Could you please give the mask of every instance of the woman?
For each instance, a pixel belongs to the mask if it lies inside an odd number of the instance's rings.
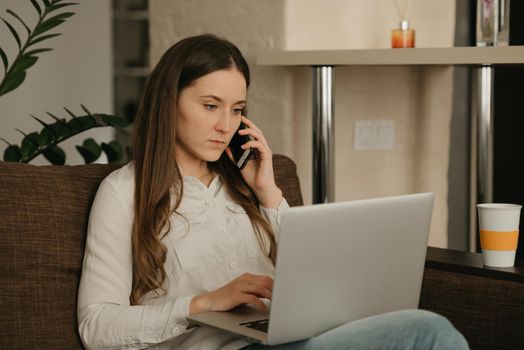
[[[279,228],[279,218],[288,206],[274,180],[271,151],[261,130],[243,115],[250,78],[248,66],[238,49],[231,43],[211,35],[201,35],[179,41],[165,53],[147,81],[138,109],[133,138],[134,161],[113,172],[101,183],[91,210],[78,303],[79,334],[87,348],[156,346],[161,349],[219,349],[260,348],[233,336],[206,327],[188,328],[187,315],[203,311],[224,311],[248,303],[265,310],[266,306],[260,299],[271,299],[272,278]],[[385,315],[345,325],[307,341],[290,344],[285,348],[358,348],[363,345],[375,347],[390,346],[405,347],[429,344],[444,347],[468,348],[465,341],[444,318],[428,313],[412,311]],[[242,121],[248,127],[238,133],[253,138],[241,147],[255,149],[256,155],[240,172],[233,163],[231,151],[227,146]]]

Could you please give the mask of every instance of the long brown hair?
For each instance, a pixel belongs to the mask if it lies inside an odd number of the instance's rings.
[[[212,35],[207,34],[187,38],[180,41],[166,51],[147,80],[139,103],[135,120],[132,140],[135,180],[134,209],[135,213],[132,232],[133,270],[133,279],[130,300],[132,305],[140,304],[143,296],[150,291],[164,291],[163,286],[166,276],[164,265],[166,258],[167,249],[161,240],[171,229],[169,219],[179,206],[183,193],[183,181],[175,159],[176,141],[176,130],[175,126],[177,101],[182,90],[190,85],[197,79],[214,71],[233,68],[242,73],[248,87],[250,82],[249,68],[238,48],[228,41]],[[271,243],[269,258],[274,262],[275,256],[275,239],[271,228],[261,215],[258,209],[259,204],[254,194],[244,181],[240,173],[224,153],[219,160],[208,164],[210,170],[220,175],[230,196],[245,209],[251,221],[260,245],[264,234],[268,237]]]

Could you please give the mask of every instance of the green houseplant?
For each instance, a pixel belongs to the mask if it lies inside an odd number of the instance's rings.
[[[10,15],[9,19],[1,18],[9,30],[18,47],[18,51],[11,64],[6,53],[0,46],[0,56],[4,69],[4,75],[0,84],[0,97],[18,88],[25,80],[28,69],[36,63],[40,55],[53,49],[38,47],[41,43],[62,34],[49,32],[63,23],[75,13],[62,11],[66,8],[78,4],[61,0],[30,0],[38,16],[38,20],[34,27],[30,28],[22,18],[15,12],[9,9],[5,11]],[[64,165],[66,160],[66,154],[58,145],[63,141],[92,128],[112,126],[127,135],[125,128],[130,124],[127,120],[113,115],[98,113],[91,113],[85,106],[81,105],[84,115],[77,115],[67,108],[63,108],[70,118],[68,119],[59,117],[47,112],[48,117],[52,118],[53,122],[46,122],[35,116],[31,115],[42,127],[40,131],[26,133],[17,129],[23,136],[21,144],[13,144],[4,139],[0,139],[8,145],[3,154],[4,161],[28,163],[36,157],[41,154],[51,163],[55,165]],[[124,153],[121,144],[117,141],[99,144],[94,139],[90,138],[83,141],[82,145],[77,145],[76,148],[87,164],[96,161],[104,151],[110,163],[123,161]],[[18,31],[13,23],[17,23],[23,34]]]

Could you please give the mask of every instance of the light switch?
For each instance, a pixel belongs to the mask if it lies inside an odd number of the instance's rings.
[[[377,120],[375,121],[357,121],[354,125],[354,137],[353,148],[356,150],[385,150],[394,148],[395,138],[395,124],[393,120]]]
[[[394,121],[390,120],[383,120],[377,121],[375,123],[376,136],[375,149],[384,150],[391,149],[394,147],[395,137],[395,128]]]
[[[371,121],[359,121],[355,122],[354,133],[354,150],[369,150],[374,148],[375,138],[375,134],[374,123]]]

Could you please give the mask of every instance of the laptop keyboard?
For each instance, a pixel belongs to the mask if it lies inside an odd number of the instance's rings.
[[[266,332],[267,334],[268,329],[269,319],[260,319],[262,320],[251,321],[247,322],[239,323],[239,325],[245,326],[262,332]]]

